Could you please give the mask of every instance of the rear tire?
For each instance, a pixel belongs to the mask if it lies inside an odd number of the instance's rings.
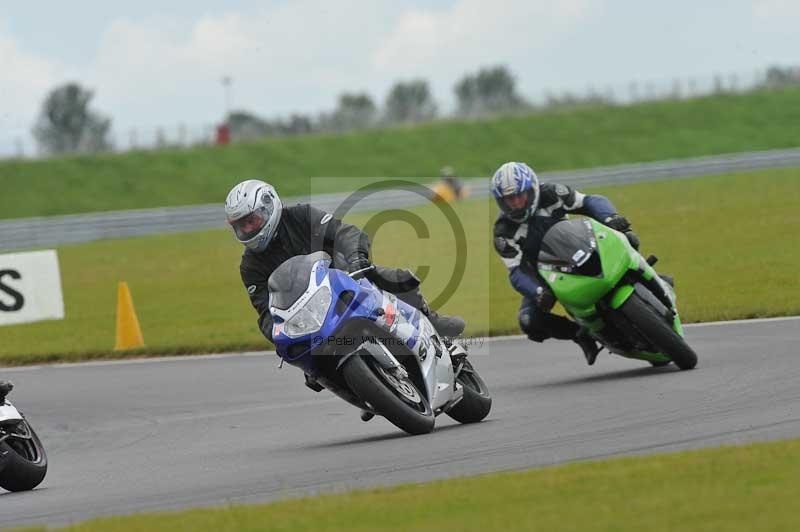
[[[489,393],[488,387],[480,376],[474,369],[468,360],[465,360],[463,368],[456,381],[463,387],[463,395],[461,400],[445,412],[449,415],[448,416],[461,423],[474,423],[482,421],[490,412],[492,403],[492,399]]]
[[[679,334],[650,306],[634,293],[619,309],[635,329],[651,342],[661,352],[669,356],[676,365],[682,370],[694,369],[698,361],[697,355]]]
[[[396,378],[388,375],[372,358],[353,355],[347,360],[342,368],[342,372],[347,383],[360,399],[367,403],[379,414],[404,431],[414,435],[425,434],[434,430],[435,417],[426,398],[408,378],[397,382],[406,392],[401,391],[391,380]]]
[[[0,455],[7,465],[0,471],[0,487],[12,492],[32,490],[42,482],[46,474],[48,464],[47,457],[42,444],[34,430],[24,419],[20,424],[27,432],[30,437],[24,439],[11,436],[0,444]]]

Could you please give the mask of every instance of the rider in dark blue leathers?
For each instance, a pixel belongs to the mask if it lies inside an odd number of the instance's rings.
[[[638,249],[639,240],[633,232],[627,219],[617,213],[616,209],[606,197],[599,195],[586,195],[566,185],[540,182],[532,169],[524,163],[509,162],[502,165],[495,173],[492,179],[492,193],[502,211],[494,225],[494,246],[509,271],[509,278],[512,285],[523,297],[519,313],[519,324],[522,331],[533,341],[541,342],[548,338],[571,339],[580,345],[589,364],[593,364],[600,349],[595,341],[573,321],[550,312],[555,302],[555,296],[535,269],[542,240],[548,229],[571,213],[586,215],[614,229],[625,233],[632,245]]]

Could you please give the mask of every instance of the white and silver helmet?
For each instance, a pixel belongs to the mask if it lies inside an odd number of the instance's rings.
[[[499,167],[493,176],[491,186],[492,193],[500,209],[513,221],[520,223],[525,222],[538,208],[540,197],[540,185],[537,175],[527,164],[513,161],[504,164]]]
[[[228,195],[225,204],[226,219],[233,229],[237,239],[248,248],[256,252],[261,252],[266,248],[276,233],[281,218],[282,208],[282,203],[274,187],[265,182],[258,180],[246,180],[235,186]]]

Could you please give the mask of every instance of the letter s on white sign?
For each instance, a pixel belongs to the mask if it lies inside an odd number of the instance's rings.
[[[5,254],[0,254],[0,326],[64,318],[64,306],[58,259],[55,249],[42,251]]]

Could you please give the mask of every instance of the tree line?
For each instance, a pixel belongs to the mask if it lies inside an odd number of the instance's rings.
[[[332,111],[320,113],[316,116],[301,114],[270,120],[242,110],[231,113],[228,121],[233,139],[244,139],[275,135],[292,135],[319,132],[342,132],[386,126],[412,124],[434,120],[440,116],[440,107],[433,96],[428,82],[422,78],[396,82],[391,88],[381,106],[366,92],[342,93],[338,98],[336,106]],[[456,117],[474,117],[500,113],[515,113],[532,107],[518,92],[515,78],[505,66],[493,66],[465,75],[453,88],[457,102]]]
[[[233,140],[285,135],[297,135],[320,132],[344,132],[374,127],[409,124],[431,121],[440,116],[440,107],[434,99],[429,83],[422,78],[395,82],[381,106],[366,92],[343,93],[338,97],[336,106],[333,110],[315,115],[299,113],[274,119],[267,119],[245,110],[234,110],[226,118]],[[76,83],[67,83],[52,90],[44,100],[39,117],[32,131],[41,152],[47,154],[92,153],[113,149],[110,137],[112,119],[91,108],[92,91]],[[456,116],[474,117],[488,114],[519,111],[532,107],[518,94],[515,76],[504,66],[492,66],[464,76],[454,87],[457,103]]]
[[[427,122],[440,117],[440,107],[433,96],[428,82],[422,78],[395,82],[380,106],[366,91],[339,94],[335,109],[315,115],[299,113],[268,120],[244,109],[232,111],[225,119],[233,140],[327,132],[337,133],[379,127]],[[75,83],[68,83],[55,88],[46,96],[32,132],[42,154],[94,153],[112,150],[111,131],[112,119],[90,107],[94,92]],[[587,94],[562,93],[558,95],[548,94],[543,105],[535,106],[519,94],[515,76],[506,66],[499,65],[481,68],[465,75],[453,86],[456,106],[453,116],[457,118],[473,118],[501,114],[518,114],[530,112],[537,108],[571,107],[586,105],[611,105],[615,103],[613,96],[592,91]],[[800,69],[774,66],[768,69],[763,81],[752,89],[774,89],[800,85]],[[715,86],[714,92],[724,92],[722,86]]]

